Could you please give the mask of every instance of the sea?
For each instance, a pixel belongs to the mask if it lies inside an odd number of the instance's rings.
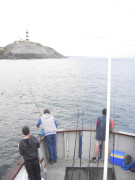
[[[36,124],[44,109],[48,108],[58,123],[58,129],[74,129],[77,125],[77,118],[79,114],[79,128],[91,128],[91,123],[93,130],[96,126],[95,124],[98,116],[102,115],[102,109],[107,107],[107,89],[108,67],[108,59],[104,58],[84,58],[80,57],[72,58],[58,59],[15,60],[0,60],[0,177],[2,178],[7,172],[16,162],[21,157],[17,147],[15,147],[23,137],[22,132],[22,128],[24,125],[28,125],[32,134],[38,136],[39,129],[36,128]],[[135,59],[128,58],[124,59],[120,58],[111,59],[111,80],[110,115],[114,122],[114,131],[122,131],[130,133],[135,133]]]

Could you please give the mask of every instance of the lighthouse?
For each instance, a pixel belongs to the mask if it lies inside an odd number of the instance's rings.
[[[27,29],[26,32],[26,41],[29,41],[29,33]]]

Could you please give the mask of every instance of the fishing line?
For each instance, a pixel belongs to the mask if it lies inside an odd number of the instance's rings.
[[[20,141],[20,137],[16,137],[16,139],[15,137],[12,139],[9,140],[13,142],[11,143],[8,142],[9,145],[4,145],[2,146],[1,144],[0,149],[9,148],[18,147],[18,145],[12,145],[14,144],[18,144],[16,143],[17,142]],[[15,143],[15,139],[17,141]],[[15,133],[14,132],[14,134],[15,134]]]
[[[18,159],[16,159],[16,158],[12,159],[12,162],[11,161],[9,162],[9,160],[11,160],[11,155],[9,154],[9,155],[6,155],[6,157],[3,156],[3,157],[0,159],[0,164],[7,165],[8,164],[9,167],[13,167],[15,162],[16,163],[16,160],[18,161]],[[16,155],[16,152],[14,153],[14,155]],[[6,162],[6,161],[8,161]],[[10,164],[10,163],[12,163]],[[13,155],[13,154],[12,154]],[[7,163],[8,162],[8,163]]]
[[[0,150],[4,151],[4,149],[8,148],[9,149],[14,148],[18,148],[18,145],[13,145],[15,143],[10,144],[12,145],[7,145],[0,146]],[[39,109],[33,94],[31,90],[30,93],[31,91],[31,97],[32,95],[36,108],[37,108],[40,115],[41,115],[41,113]],[[15,137],[15,133],[16,133],[14,130],[13,136],[13,142],[15,142],[15,140],[18,141],[17,138],[14,138]],[[22,100],[22,95],[20,91],[20,87],[19,89],[19,92],[20,96],[19,94],[20,100]],[[18,139],[20,139],[19,137]],[[19,82],[20,82],[20,81],[19,80]],[[3,93],[2,94],[3,96]],[[38,134],[38,136],[39,136],[39,135]],[[10,155],[9,154],[9,156],[10,156]]]
[[[0,146],[0,149],[7,148],[19,147],[17,145],[13,145],[13,144],[17,144],[18,140],[21,139],[17,136],[16,131],[16,129],[13,130],[12,128],[12,138],[11,135],[9,140],[13,143],[10,145],[6,145]],[[19,88],[18,93],[15,94],[18,95],[19,95],[21,101],[22,94],[21,96],[20,85],[21,80],[19,80],[19,81],[18,85],[19,83],[18,90]],[[11,97],[14,98],[14,96]],[[19,104],[19,101],[18,102]]]
[[[14,151],[14,154],[16,154],[16,150],[18,151],[18,145],[4,145],[4,146],[0,146],[1,153],[6,151],[7,154],[7,149],[8,149],[8,151],[10,151],[11,152],[11,148],[16,148],[14,149],[15,151]],[[5,163],[6,160],[9,160],[11,158],[11,155],[9,154],[5,156],[3,155],[0,161],[0,163]],[[13,164],[10,165],[10,166],[13,166]],[[15,149],[17,149],[15,150]],[[3,160],[2,159],[3,158]],[[7,148],[7,149],[6,148]]]
[[[30,93],[31,93],[31,97],[32,96],[36,107],[40,115],[41,117],[42,115],[40,111],[37,103],[32,92],[32,87]]]

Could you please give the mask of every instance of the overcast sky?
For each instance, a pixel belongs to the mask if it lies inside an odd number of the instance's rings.
[[[135,0],[1,0],[0,17],[1,17],[0,24],[0,46],[5,46],[10,43],[14,42],[15,40],[26,39],[26,28],[29,32],[29,36],[30,40],[34,42],[38,42],[42,44],[53,48],[60,53],[67,56],[97,56],[104,57],[108,55],[108,49],[112,50],[110,51],[112,56],[125,56],[135,57]]]

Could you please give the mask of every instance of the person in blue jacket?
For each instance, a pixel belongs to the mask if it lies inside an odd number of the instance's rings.
[[[57,159],[57,155],[56,140],[56,133],[57,123],[53,116],[50,113],[49,109],[45,109],[43,112],[43,113],[42,117],[40,117],[36,125],[39,128],[41,124],[43,125],[45,136],[45,138],[47,142],[50,158],[50,162],[51,164],[56,163]]]

